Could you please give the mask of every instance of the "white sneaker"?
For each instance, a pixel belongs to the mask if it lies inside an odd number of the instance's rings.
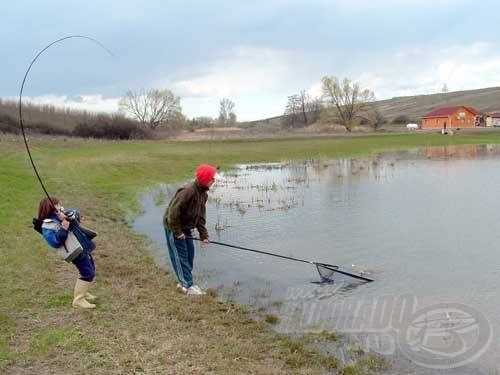
[[[179,283],[178,282],[177,287],[178,289],[184,293],[188,293],[187,292],[188,289],[183,286]]]
[[[202,290],[199,286],[195,285],[193,285],[187,289],[187,294],[190,295],[206,295],[206,292]]]

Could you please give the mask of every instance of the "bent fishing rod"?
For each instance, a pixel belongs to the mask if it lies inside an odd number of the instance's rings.
[[[210,243],[241,250],[272,256],[289,260],[310,264],[316,266],[321,277],[324,278],[320,271],[320,268],[324,268],[330,271],[335,272],[342,274],[361,280],[368,282],[374,281],[373,279],[356,274],[345,271],[339,269],[339,266],[297,258],[264,251],[235,245],[221,242],[214,241],[210,240]],[[191,239],[203,242],[203,240],[199,238],[195,237],[186,237],[187,239]]]
[[[93,42],[99,46],[112,56],[114,56],[113,53],[100,42],[98,40],[88,36],[82,35],[71,35],[56,40],[50,43],[41,50],[37,54],[31,62],[28,67],[23,78],[22,83],[20,88],[19,99],[19,121],[22,134],[24,142],[29,158],[31,164],[39,183],[51,204],[54,208],[55,206],[47,190],[37,169],[35,164],[31,153],[29,147],[26,137],[24,124],[23,120],[22,105],[22,98],[24,86],[27,80],[28,75],[32,67],[41,55],[48,49],[54,45],[63,41],[70,39],[76,38],[80,38],[89,40]]]

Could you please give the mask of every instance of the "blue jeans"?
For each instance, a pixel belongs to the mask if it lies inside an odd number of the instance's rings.
[[[92,282],[95,276],[95,265],[91,254],[84,250],[78,257],[73,260],[73,264],[76,266],[79,271],[80,275],[80,279],[88,282]]]
[[[167,245],[172,266],[179,282],[183,287],[188,288],[193,285],[193,278],[192,274],[195,251],[193,240],[187,238],[183,240],[180,240],[176,238],[170,229],[165,228],[165,233],[167,241]],[[191,230],[184,230],[183,232],[186,237],[192,237]]]

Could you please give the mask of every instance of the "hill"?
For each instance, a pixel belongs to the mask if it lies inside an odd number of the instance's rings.
[[[406,115],[411,122],[420,122],[420,117],[436,108],[443,107],[461,105],[472,107],[482,113],[491,111],[500,110],[500,87],[482,88],[481,89],[434,94],[400,97],[394,97],[390,99],[375,101],[372,105],[391,123],[397,116]],[[279,126],[283,120],[284,115],[250,122],[243,123],[243,125],[250,126],[255,125]]]
[[[396,97],[374,103],[384,117],[391,121],[396,117],[400,115],[407,115],[410,119],[419,120],[424,115],[436,108],[460,105],[472,107],[482,113],[488,112],[500,109],[500,87],[488,88],[427,95],[410,96],[406,97]]]

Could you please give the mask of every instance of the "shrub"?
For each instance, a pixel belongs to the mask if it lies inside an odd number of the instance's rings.
[[[50,135],[72,135],[70,130],[58,127],[45,122],[29,122],[23,121],[26,133],[34,133]],[[18,134],[22,133],[20,127],[19,120],[9,115],[5,114],[0,114],[0,132]]]
[[[10,133],[19,134],[20,132],[20,128],[17,122],[11,116],[4,114],[0,114],[0,132],[6,133]]]
[[[118,115],[112,116],[100,115],[93,119],[86,121],[79,122],[73,131],[73,135],[88,138],[99,138],[124,140],[133,139],[144,139],[150,137],[150,132],[142,128],[134,121]]]
[[[25,126],[30,132],[41,134],[52,135],[71,135],[71,131],[69,129],[61,128],[52,125],[44,122],[39,122],[35,123],[30,123]]]
[[[406,124],[411,122],[411,121],[409,117],[405,115],[398,115],[400,116],[396,116],[393,120],[392,123],[397,124]]]

